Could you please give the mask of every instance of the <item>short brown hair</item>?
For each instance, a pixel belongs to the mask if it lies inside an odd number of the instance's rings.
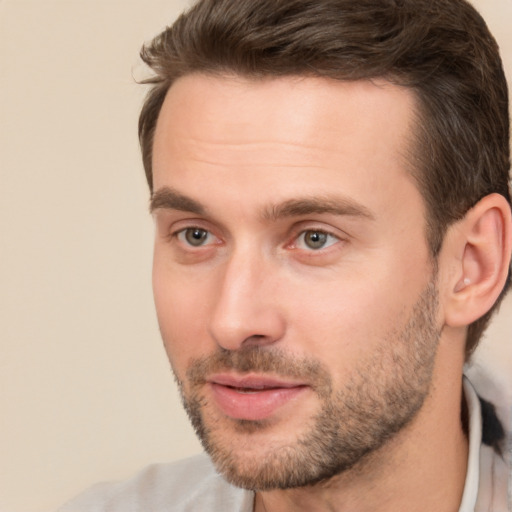
[[[157,119],[168,89],[177,78],[191,73],[232,74],[253,78],[305,75],[345,80],[384,78],[391,82],[414,90],[419,101],[412,173],[425,200],[427,211],[427,237],[433,257],[437,256],[448,226],[460,219],[483,197],[494,192],[501,194],[510,202],[509,179],[510,156],[509,139],[508,90],[497,45],[482,18],[466,0],[200,0],[142,50],[141,57],[155,74],[144,82],[152,84],[139,118],[139,136],[147,181],[152,192],[152,145]],[[467,357],[472,352],[510,283],[510,275],[504,290],[492,310],[469,326],[466,347]]]

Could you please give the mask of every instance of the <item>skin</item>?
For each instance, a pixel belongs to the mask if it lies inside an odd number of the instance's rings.
[[[187,371],[200,358],[224,351],[240,353],[253,347],[286,355],[291,360],[315,360],[328,374],[332,388],[341,392],[370,367],[372,353],[392,357],[392,350],[405,350],[407,338],[392,335],[403,330],[424,290],[434,281],[439,294],[433,320],[440,339],[433,346],[433,365],[426,397],[414,419],[377,450],[349,470],[315,486],[257,492],[255,511],[393,510],[458,511],[466,473],[467,443],[460,420],[461,382],[466,317],[447,325],[448,297],[460,279],[455,261],[460,261],[460,243],[450,245],[438,260],[439,274],[435,276],[425,236],[425,211],[423,201],[408,171],[407,155],[415,105],[413,93],[385,82],[338,83],[322,79],[293,77],[262,81],[193,75],[179,79],[170,89],[160,115],[155,136],[153,159],[155,192],[152,205],[156,224],[153,284],[159,324],[171,365],[186,397],[192,392]],[[211,385],[205,382],[200,389],[203,416],[215,433],[215,442],[237,454],[241,468],[249,460],[251,472],[275,451],[299,439],[323,405],[312,383],[297,377],[303,389],[263,418],[264,428],[244,428],[218,405]],[[320,232],[328,234],[325,245],[316,250],[307,245],[305,235]],[[383,381],[398,371],[392,364],[380,365]],[[207,237],[196,247],[192,230],[199,229]],[[317,207],[326,201],[335,207],[323,212]],[[298,198],[309,203],[293,204]],[[280,377],[274,368],[272,378]]]

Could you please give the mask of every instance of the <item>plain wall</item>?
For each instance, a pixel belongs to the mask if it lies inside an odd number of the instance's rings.
[[[125,478],[151,462],[170,461],[201,450],[182,411],[157,328],[150,283],[153,226],[147,210],[148,194],[140,161],[136,131],[137,118],[144,91],[131,76],[142,76],[138,56],[139,46],[169,24],[186,3],[182,0],[0,0],[0,512],[39,512],[52,509],[95,481]],[[480,350],[480,358],[506,374],[512,367],[512,352],[510,344],[512,302],[508,299],[486,345]],[[512,0],[480,0],[478,4],[502,46],[509,77],[512,69]]]

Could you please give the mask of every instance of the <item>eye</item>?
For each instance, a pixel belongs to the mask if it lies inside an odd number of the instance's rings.
[[[182,242],[187,245],[194,247],[198,247],[206,245],[213,242],[213,235],[208,231],[201,228],[193,227],[184,229],[176,233],[177,238]]]
[[[301,233],[297,238],[296,247],[301,249],[318,250],[328,247],[339,241],[337,237],[324,231],[318,230],[308,230]]]

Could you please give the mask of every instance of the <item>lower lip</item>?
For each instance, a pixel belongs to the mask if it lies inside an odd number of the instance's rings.
[[[214,400],[221,410],[228,416],[235,419],[256,421],[266,419],[276,412],[281,407],[293,400],[308,388],[305,386],[299,386],[288,388],[272,388],[248,392],[243,392],[231,387],[212,383],[210,384],[213,394]]]

